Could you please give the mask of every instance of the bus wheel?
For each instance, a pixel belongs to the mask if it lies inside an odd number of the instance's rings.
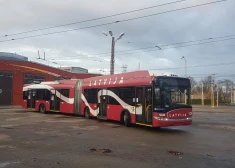
[[[41,104],[39,108],[39,112],[45,114],[46,112],[46,108],[44,104]]]
[[[130,115],[128,111],[125,111],[123,117],[124,117],[123,120],[126,127],[129,127],[130,125]]]
[[[90,112],[88,106],[87,108],[86,106],[85,111],[84,117],[87,119],[91,118],[90,117]]]

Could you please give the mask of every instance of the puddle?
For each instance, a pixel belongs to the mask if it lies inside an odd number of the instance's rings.
[[[112,126],[112,128],[118,128],[122,126],[117,125],[115,126]]]
[[[2,168],[9,165],[14,164],[21,163],[18,161],[14,162],[5,162],[1,163],[0,161],[0,168]]]
[[[167,152],[173,155],[183,155],[183,153],[182,152],[174,151],[169,151]]]
[[[93,148],[89,150],[92,152],[96,152],[103,153],[112,153],[113,151],[112,150],[103,148],[104,149],[97,149]]]
[[[72,126],[70,127],[76,130],[78,129],[79,130],[94,130],[100,128],[97,126]]]
[[[16,128],[10,127],[2,127],[0,128],[9,129],[14,129]]]

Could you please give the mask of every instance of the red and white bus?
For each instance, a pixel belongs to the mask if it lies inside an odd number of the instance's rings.
[[[44,82],[37,84],[25,85],[23,89],[23,108],[39,110],[42,113],[49,111],[81,115],[85,116],[86,118],[95,117],[99,119],[120,121],[127,126],[131,124],[136,124],[154,127],[174,126],[187,125],[191,125],[192,121],[192,107],[190,104],[191,87],[189,79],[176,76],[177,75],[159,74],[148,71],[137,71],[135,72],[131,72],[111,75],[94,77],[81,80],[65,80],[49,82]]]

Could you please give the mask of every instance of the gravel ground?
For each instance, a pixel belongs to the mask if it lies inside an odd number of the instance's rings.
[[[137,126],[133,126],[129,128],[123,126],[116,122],[109,121],[99,122],[95,119],[88,120],[81,117],[59,114],[40,114],[36,112],[31,112],[15,107],[13,108],[0,108],[0,168],[23,168],[27,167],[38,168],[45,168],[84,167],[88,168],[93,167],[97,168],[112,167],[133,167],[138,168],[159,167],[163,168],[167,167],[180,168],[186,167],[197,168],[207,168],[211,167],[216,168],[235,168],[235,113],[205,112],[198,112],[194,110],[193,126],[175,127],[171,127],[155,129]]]

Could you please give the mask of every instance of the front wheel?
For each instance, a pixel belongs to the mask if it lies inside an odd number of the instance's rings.
[[[41,104],[39,108],[39,112],[45,114],[46,112],[46,108],[44,104]]]
[[[124,116],[123,120],[126,127],[129,127],[130,125],[130,116],[129,112],[125,111],[124,115],[123,118]]]

